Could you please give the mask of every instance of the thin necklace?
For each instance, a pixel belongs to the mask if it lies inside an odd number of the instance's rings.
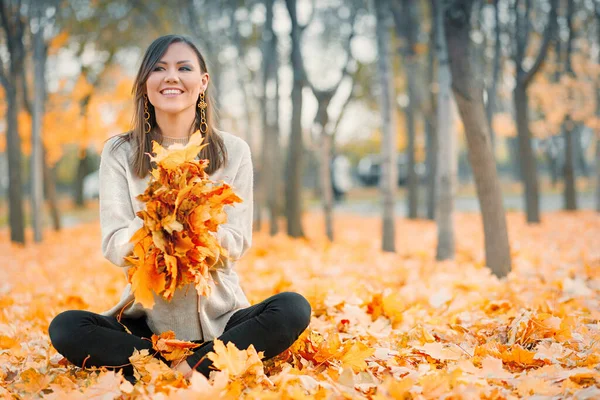
[[[190,136],[182,137],[173,137],[162,135],[160,135],[164,138],[171,139],[179,140],[177,139],[189,139]]]

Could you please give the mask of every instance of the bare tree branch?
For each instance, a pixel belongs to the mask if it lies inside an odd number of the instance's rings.
[[[555,28],[557,24],[557,0],[551,0],[551,9],[549,15],[547,24],[544,31],[544,39],[536,59],[533,65],[527,73],[522,78],[522,84],[526,87],[528,86],[534,76],[540,68],[543,63],[552,40],[553,40],[556,29]]]
[[[340,79],[328,89],[322,90],[315,88],[311,81],[307,77],[306,82],[307,84],[315,94],[320,93],[330,93],[332,97],[333,95],[338,89],[345,77],[349,75],[349,68],[352,63],[353,59],[351,51],[351,42],[355,35],[356,31],[354,26],[358,12],[357,7],[353,7],[351,14],[348,20],[351,27],[351,31],[347,39],[344,43],[343,47],[345,51],[346,55],[346,61],[342,69]]]
[[[357,80],[355,76],[352,79],[352,85],[351,90],[349,94],[341,108],[340,113],[339,113],[334,126],[333,131],[334,136],[338,129],[340,123],[346,111],[348,106],[353,99],[356,91],[357,85]],[[363,66],[363,64],[359,63],[355,75],[359,74]],[[335,144],[335,138],[334,141]]]
[[[527,50],[527,48],[529,43],[529,39],[531,27],[531,22],[530,18],[531,10],[531,0],[525,0],[525,14],[523,24],[523,41],[524,45],[523,52],[524,55]]]

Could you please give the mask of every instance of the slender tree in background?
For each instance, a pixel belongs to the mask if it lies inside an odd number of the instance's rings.
[[[23,103],[19,99],[19,93],[21,86],[22,73],[24,66],[25,52],[23,42],[25,27],[25,21],[20,12],[21,1],[0,1],[0,20],[10,61],[7,70],[0,57],[0,81],[4,88],[8,105],[6,114],[7,122],[7,141],[9,188],[9,201],[8,216],[11,242],[25,244],[23,200],[21,173],[21,140],[19,134],[18,118],[19,106]]]
[[[437,28],[435,44],[438,62],[437,79],[438,86],[437,117],[437,134],[438,144],[437,181],[438,192],[436,214],[437,230],[437,240],[436,260],[454,259],[455,251],[453,217],[454,201],[454,184],[456,177],[456,168],[457,162],[456,157],[454,124],[452,119],[451,104],[451,76],[448,61],[448,56],[444,34],[443,18],[444,6],[442,0],[435,0],[435,24]]]
[[[548,167],[553,187],[558,183],[560,171],[559,170],[559,153],[560,147],[558,143],[558,135],[552,135],[543,141],[543,151],[548,163]],[[554,42],[555,70],[552,78],[554,84],[559,84],[562,73],[562,42],[559,35]]]
[[[474,65],[472,57],[473,46],[470,37],[471,26],[470,25],[473,0],[456,0],[447,2],[447,7],[444,11],[444,24],[452,81],[453,92],[465,129],[469,160],[473,173],[482,216],[484,232],[486,264],[496,276],[503,277],[511,270],[510,251],[504,207],[489,135],[483,99],[483,84],[480,70]]]
[[[427,77],[426,86],[427,99],[424,103],[423,115],[426,135],[426,165],[427,181],[426,185],[427,209],[426,214],[428,219],[433,220],[435,216],[437,190],[437,163],[438,143],[437,132],[436,101],[436,93],[432,89],[434,84],[435,66],[435,57],[437,49],[434,43],[436,43],[438,24],[432,22],[429,34]],[[436,16],[437,0],[430,0],[429,5],[431,21],[435,21]]]
[[[392,14],[395,21],[395,27],[398,37],[403,39],[400,48],[400,52],[402,56],[403,66],[406,73],[406,81],[408,102],[404,110],[406,118],[408,143],[406,148],[407,170],[407,215],[409,219],[416,219],[418,216],[418,179],[415,166],[415,145],[416,135],[415,122],[416,114],[420,106],[417,94],[419,81],[417,77],[418,67],[418,58],[416,49],[419,23],[417,13],[416,2],[412,0],[401,0],[390,2]]]
[[[278,173],[280,166],[279,122],[277,109],[279,100],[278,93],[278,70],[279,66],[277,44],[277,36],[273,28],[273,12],[274,0],[265,0],[266,18],[263,28],[262,37],[262,75],[261,118],[263,130],[262,153],[263,157],[262,182],[263,191],[266,197],[266,204],[269,216],[269,231],[271,235],[277,234],[279,229],[277,222],[279,213],[278,190],[282,176]]]
[[[243,115],[239,129],[241,135],[248,144],[250,148],[255,170],[254,177],[254,187],[259,188],[261,185],[260,181],[264,173],[265,165],[265,158],[255,146],[253,123],[253,104],[250,86],[255,84],[258,79],[255,72],[250,69],[246,64],[248,49],[252,49],[254,37],[245,38],[241,31],[245,26],[245,16],[238,11],[243,10],[247,10],[243,4],[242,5],[229,7],[227,11],[229,19],[232,23],[231,30],[231,44],[235,47],[237,54],[237,62],[235,63],[237,87],[241,95],[243,107]],[[254,204],[253,231],[260,231],[262,228],[262,219],[263,211],[266,200],[265,190],[255,190],[253,194],[254,200]]]
[[[600,127],[596,126],[596,145],[595,154],[596,176],[596,211],[600,213]],[[595,15],[597,42],[600,43],[600,1],[596,0],[594,5]],[[596,81],[596,117],[600,119],[600,82]],[[598,64],[600,64],[600,52],[598,52]]]
[[[33,16],[36,25],[32,24],[33,46],[34,74],[34,100],[33,105],[32,128],[31,178],[32,186],[31,192],[32,206],[32,219],[34,234],[34,239],[37,243],[42,241],[43,206],[43,165],[42,142],[42,122],[44,111],[44,107],[45,93],[44,88],[46,84],[45,73],[46,44],[44,42],[44,28],[47,23],[43,18],[46,11],[46,5],[41,1],[33,6]]]
[[[293,71],[293,83],[291,96],[292,102],[292,112],[286,171],[286,206],[287,234],[292,237],[304,237],[301,219],[302,215],[302,171],[304,146],[303,142],[301,121],[303,101],[302,96],[302,90],[306,84],[306,74],[304,68],[300,43],[302,33],[310,23],[315,13],[314,7],[308,22],[304,25],[300,25],[297,17],[296,0],[285,0],[291,23],[291,63]]]
[[[556,8],[557,0],[550,0],[551,6],[546,27],[543,34],[543,40],[538,53],[532,66],[527,71],[525,65],[526,51],[529,40],[531,25],[530,17],[531,11],[531,0],[520,1],[515,0],[512,12],[515,17],[515,31],[513,59],[516,67],[516,80],[513,92],[519,148],[519,161],[521,177],[525,188],[524,193],[527,222],[532,223],[540,222],[539,201],[539,193],[536,161],[532,146],[532,137],[529,128],[529,103],[527,90],[534,77],[539,70],[546,57],[552,39],[555,33],[557,21],[556,14]]]
[[[575,169],[574,150],[575,146],[574,139],[574,131],[579,128],[572,119],[570,114],[567,114],[563,123],[563,133],[565,142],[564,151],[565,152],[564,159],[563,173],[564,181],[564,189],[563,193],[565,210],[577,210],[577,204],[575,178]],[[567,13],[566,18],[568,33],[565,61],[565,73],[572,77],[576,76],[572,67],[572,57],[574,33],[573,19],[575,10],[574,4],[574,0],[567,0]]]
[[[380,96],[381,128],[383,135],[381,146],[382,164],[382,171],[380,185],[383,200],[383,228],[382,251],[395,252],[395,218],[394,214],[395,194],[397,183],[397,142],[395,129],[394,103],[395,97],[390,56],[390,39],[388,14],[389,16],[388,2],[384,0],[374,0],[376,19],[376,31],[378,59],[378,70],[380,85]]]
[[[487,91],[486,114],[492,147],[493,149],[495,146],[495,134],[493,128],[493,119],[496,108],[496,104],[497,88],[502,64],[501,43],[501,30],[498,4],[500,0],[493,0],[494,16],[494,54],[492,64],[492,79]]]
[[[331,168],[332,162],[332,155],[334,144],[333,140],[334,138],[330,117],[329,106],[331,101],[338,91],[343,81],[349,74],[349,68],[353,60],[350,48],[351,41],[355,34],[354,25],[357,9],[352,7],[348,21],[351,30],[345,42],[344,49],[346,53],[346,61],[342,69],[340,77],[337,82],[326,89],[321,89],[316,87],[307,76],[306,83],[311,90],[317,101],[317,111],[315,115],[314,122],[319,135],[319,171],[320,193],[321,193],[325,224],[325,232],[327,237],[330,241],[334,241],[333,218],[333,199],[332,172]]]
[[[23,101],[23,107],[30,117],[32,122],[31,131],[31,185],[32,223],[34,231],[34,240],[39,243],[42,239],[43,197],[47,200],[52,226],[55,231],[59,231],[61,227],[60,216],[56,191],[55,166],[49,166],[47,160],[47,150],[43,142],[42,130],[47,98],[47,82],[45,76],[50,41],[54,38],[51,34],[48,38],[44,36],[45,30],[57,32],[56,25],[57,8],[60,4],[60,0],[41,0],[32,5],[29,9],[32,17],[30,21],[32,63],[34,67],[34,78],[32,83],[34,96],[32,102],[29,98],[29,86],[24,67],[21,78],[22,86],[21,94]],[[43,29],[37,29],[41,25]]]

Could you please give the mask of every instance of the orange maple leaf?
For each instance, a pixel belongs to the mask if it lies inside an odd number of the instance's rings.
[[[168,361],[181,360],[185,358],[193,353],[192,349],[199,347],[201,344],[176,339],[174,331],[166,331],[159,335],[153,334],[151,339],[153,347],[156,350]]]

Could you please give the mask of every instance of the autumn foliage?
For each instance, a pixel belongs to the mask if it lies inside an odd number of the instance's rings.
[[[76,367],[64,361],[50,345],[46,327],[58,312],[68,309],[106,310],[117,301],[125,282],[122,271],[101,257],[99,224],[94,223],[67,229],[61,233],[48,232],[45,243],[24,248],[9,245],[6,232],[0,232],[0,285],[0,397],[66,399],[101,398],[220,398],[313,399],[317,398],[418,399],[461,398],[510,399],[535,395],[550,398],[598,398],[600,381],[600,295],[600,216],[595,212],[548,213],[540,225],[527,226],[518,212],[507,215],[514,270],[502,281],[493,276],[484,265],[483,238],[479,214],[457,214],[457,256],[454,262],[435,262],[435,226],[434,222],[398,220],[397,255],[379,252],[380,219],[341,215],[336,221],[337,242],[330,244],[314,232],[323,232],[321,215],[307,216],[306,225],[312,227],[307,240],[256,233],[252,248],[236,265],[243,288],[252,304],[280,291],[293,290],[305,295],[313,309],[311,324],[289,350],[267,361],[253,348],[241,350],[219,342],[209,356],[216,367],[209,380],[196,372],[188,382],[146,350],[132,354],[131,361],[140,381],[134,386],[113,371]],[[156,347],[169,348],[174,338],[156,338]]]
[[[132,266],[127,273],[137,302],[148,308],[152,308],[154,301],[153,292],[162,296],[167,300],[171,299],[176,289],[193,282],[199,296],[209,296],[212,279],[209,270],[217,267],[218,261],[227,257],[227,253],[220,245],[215,234],[219,225],[226,222],[227,216],[224,207],[242,201],[225,182],[212,182],[204,170],[208,165],[209,160],[194,160],[203,146],[201,133],[197,131],[191,137],[187,145],[173,145],[166,149],[154,141],[152,161],[157,165],[151,172],[152,176],[145,192],[137,197],[146,206],[137,215],[144,220],[144,226],[134,234],[130,241],[135,243],[132,255],[124,259]]]

